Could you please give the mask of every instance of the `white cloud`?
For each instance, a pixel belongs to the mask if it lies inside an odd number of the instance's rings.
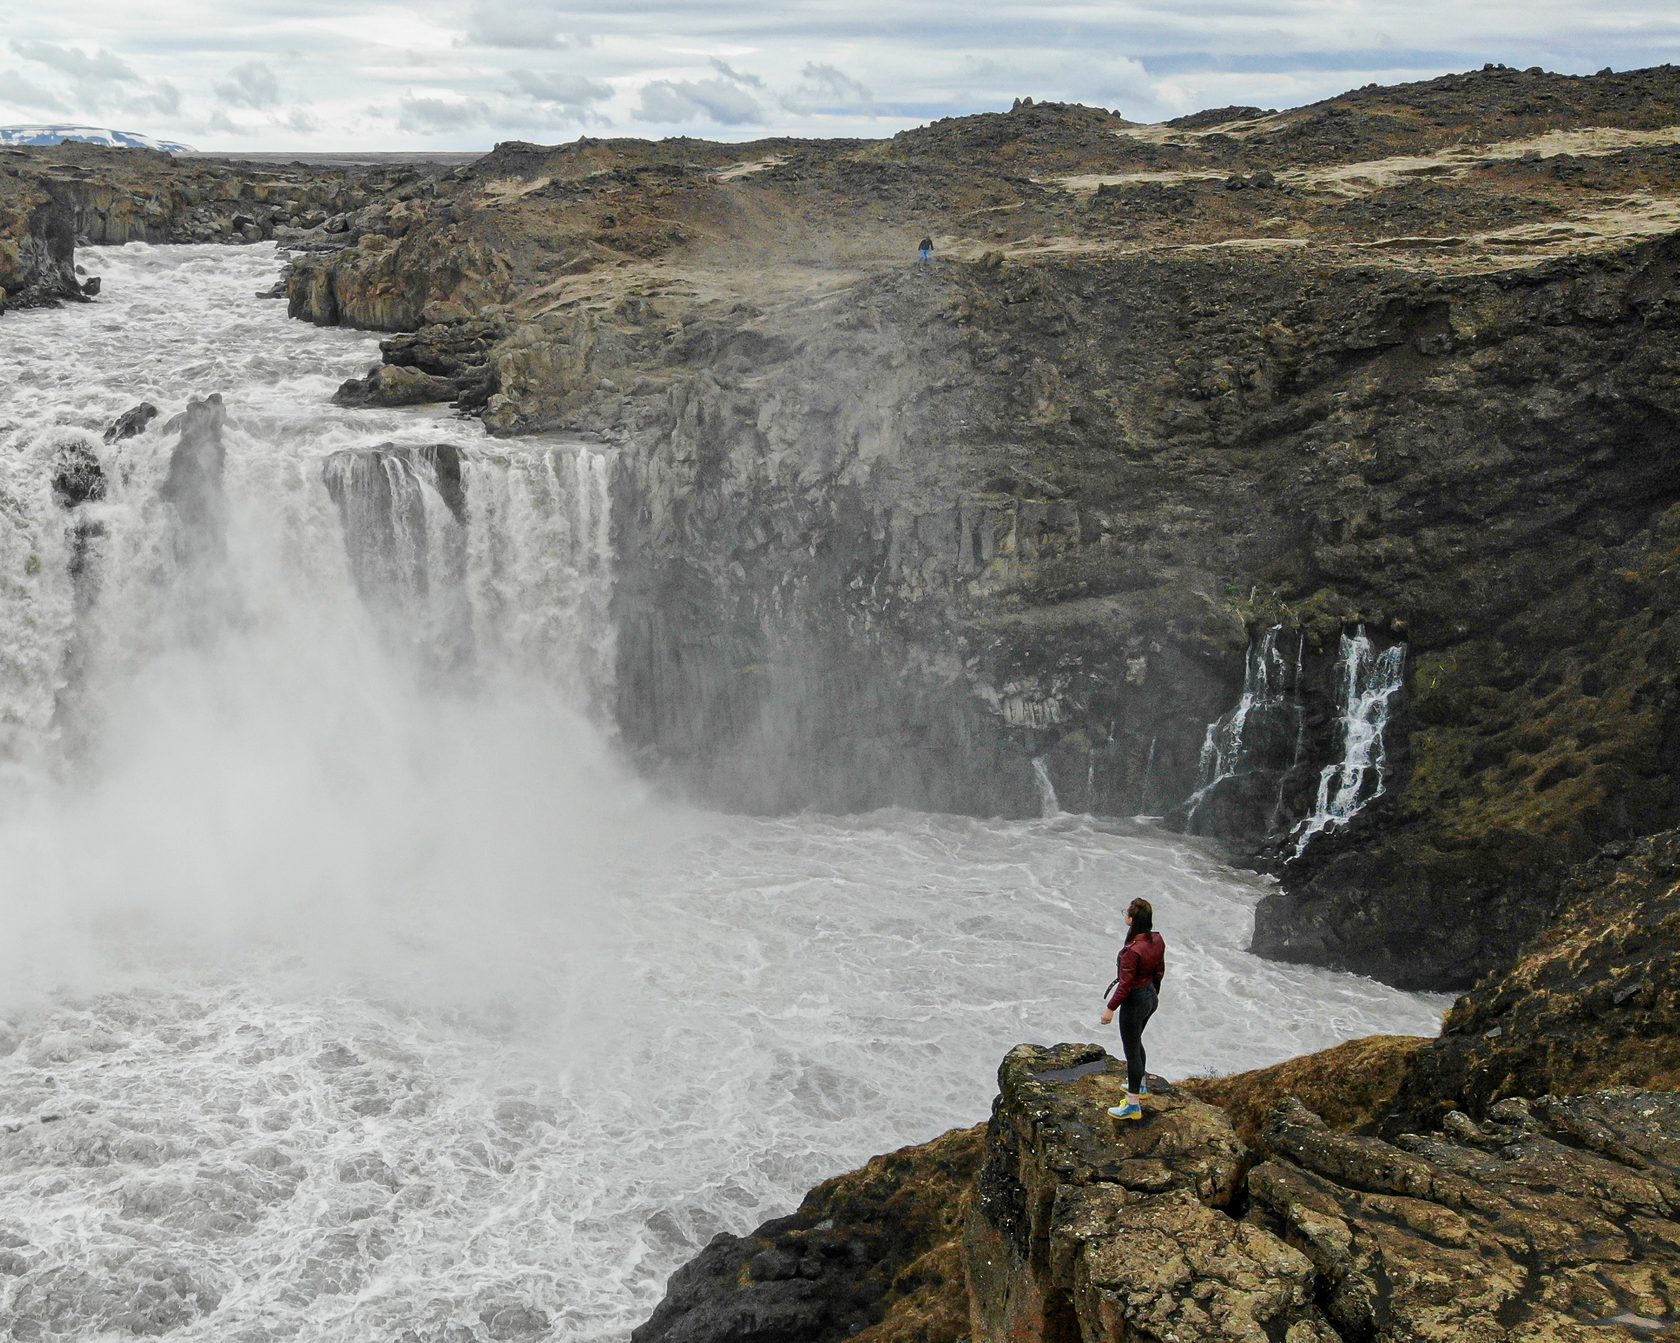
[[[71,110],[70,104],[57,93],[33,82],[14,72],[0,72],[0,108],[16,108],[24,116],[42,112],[65,113]]]
[[[174,118],[182,112],[182,95],[175,86],[167,81],[160,81],[148,87],[147,91],[137,96],[129,98],[124,105],[125,112],[135,116],[156,116],[166,118]]]
[[[842,111],[871,111],[874,103],[871,93],[863,84],[847,75],[834,66],[825,63],[807,62],[803,68],[799,82],[791,93],[782,99],[783,107],[797,113],[818,113]]]
[[[721,78],[685,81],[657,80],[646,84],[641,91],[641,99],[633,115],[642,122],[669,125],[682,125],[698,121],[707,121],[721,125],[739,125],[761,120],[764,113],[757,100],[737,83]]]
[[[399,129],[425,135],[464,130],[488,125],[490,118],[489,108],[483,101],[475,99],[456,99],[421,96],[406,96],[399,103],[397,123]]]
[[[209,129],[219,134],[247,138],[256,133],[255,129],[239,123],[224,111],[218,109],[212,113],[207,122]]]
[[[547,4],[521,0],[475,0],[467,16],[467,29],[459,41],[459,45],[522,49],[567,47],[587,45],[589,39],[566,35],[562,31],[562,19]]]
[[[227,79],[214,84],[214,92],[225,104],[259,109],[273,106],[281,99],[278,79],[271,67],[260,61],[250,61],[229,69]]]
[[[78,49],[38,40],[15,40],[11,42],[12,49],[24,59],[46,66],[80,83],[133,81],[140,77],[127,62],[102,49],[90,55]]]
[[[609,85],[580,76],[561,72],[539,72],[526,69],[514,69],[507,73],[518,89],[534,100],[574,108],[583,108],[603,101],[612,96],[613,90]]]

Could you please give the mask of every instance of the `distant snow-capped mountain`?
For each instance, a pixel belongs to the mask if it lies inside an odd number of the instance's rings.
[[[52,145],[68,141],[81,142],[113,147],[153,149],[175,154],[195,152],[191,146],[176,142],[162,141],[140,134],[94,127],[37,125],[0,127],[0,146],[27,145],[31,146]]]

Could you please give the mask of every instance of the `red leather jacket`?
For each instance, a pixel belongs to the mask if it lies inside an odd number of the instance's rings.
[[[1117,1009],[1130,995],[1134,989],[1144,984],[1152,984],[1158,991],[1163,980],[1165,945],[1164,940],[1159,933],[1151,932],[1133,937],[1122,949],[1117,959],[1117,974],[1107,1006],[1111,1010]]]

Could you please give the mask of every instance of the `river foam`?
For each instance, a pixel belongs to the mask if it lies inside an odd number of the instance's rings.
[[[1245,951],[1262,879],[1228,869],[1207,849],[1136,823],[1073,817],[1001,822],[893,811],[855,817],[719,817],[655,794],[618,762],[602,705],[610,699],[611,633],[605,618],[604,449],[557,440],[499,445],[441,410],[340,412],[325,404],[333,387],[378,358],[372,338],[297,324],[252,294],[273,282],[273,249],[129,248],[85,254],[105,282],[99,304],[4,319],[0,351],[19,375],[0,396],[0,630],[9,660],[0,700],[0,1334],[36,1341],[155,1334],[180,1340],[622,1338],[656,1301],[666,1275],[718,1230],[742,1231],[868,1155],[985,1117],[998,1059],[1017,1041],[1116,1040],[1095,1023],[1128,899],[1150,897],[1172,950],[1151,1059],[1168,1076],[1246,1068],[1372,1031],[1433,1031],[1444,1002],[1340,974],[1261,961]],[[228,544],[211,603],[183,563],[157,490],[175,439],[158,425],[128,444],[104,445],[96,431],[143,396],[169,413],[213,390],[228,406]],[[334,505],[328,460],[378,445],[448,445],[463,454],[467,515],[450,517],[425,463],[388,465],[426,546]],[[66,434],[96,450],[111,482],[85,581],[66,577],[75,543],[43,477]],[[383,597],[373,597],[357,548],[376,530]]]

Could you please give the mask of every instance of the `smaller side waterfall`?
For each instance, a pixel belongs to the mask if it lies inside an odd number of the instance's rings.
[[[1287,667],[1277,645],[1282,626],[1274,625],[1249,646],[1245,666],[1244,684],[1237,705],[1226,714],[1209,724],[1200,755],[1200,784],[1189,800],[1187,825],[1193,821],[1202,802],[1219,783],[1234,776],[1242,766],[1245,754],[1245,735],[1251,715],[1257,711],[1281,706],[1287,691]]]
[[[1063,813],[1052,781],[1049,776],[1044,757],[1040,756],[1032,758],[1032,766],[1040,804],[1042,818],[1052,818]]]
[[[1344,633],[1340,640],[1337,669],[1341,756],[1321,772],[1314,812],[1298,827],[1290,862],[1300,857],[1312,839],[1334,824],[1344,824],[1385,789],[1386,752],[1383,738],[1393,699],[1403,685],[1405,644],[1397,644],[1379,653],[1361,625],[1351,637]]]

